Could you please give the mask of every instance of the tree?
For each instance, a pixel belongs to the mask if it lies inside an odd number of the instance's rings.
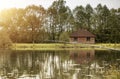
[[[115,43],[119,43],[120,41],[119,42],[120,38],[119,36],[120,34],[120,28],[119,30],[120,24],[119,25],[120,20],[119,16],[120,16],[117,11],[116,9],[111,9],[110,11],[110,15],[108,20],[108,24],[109,28],[108,27],[109,33],[109,42]]]
[[[80,28],[86,29],[92,32],[96,35],[96,42],[120,42],[119,38],[120,32],[120,28],[119,30],[120,24],[120,8],[118,9],[111,9],[111,10],[105,5],[103,6],[100,4],[99,3],[95,9],[92,8],[90,4],[86,5],[86,7],[81,6],[81,5],[76,7],[73,11],[67,6],[66,5],[66,1],[62,0],[56,0],[58,1],[54,1],[50,7],[46,10],[42,6],[30,5],[23,9],[21,8],[13,8],[4,10],[0,12],[0,26],[2,26],[6,30],[9,35],[9,36],[13,43],[19,42],[20,43],[34,43],[43,42],[47,40],[62,40],[64,36],[67,36],[66,33],[70,34],[69,33],[75,30],[82,29]],[[63,33],[64,31],[65,33],[65,34]]]
[[[109,21],[108,21],[110,14],[110,12],[108,8],[106,8],[108,7],[104,5],[101,11],[101,19],[100,17],[101,21],[101,26],[98,27],[100,27],[99,30],[99,36],[100,34],[99,39],[101,39],[101,42],[107,42],[108,38],[108,35],[110,30],[108,24]],[[105,38],[100,38],[103,36]]]
[[[90,4],[87,4],[85,10],[86,17],[85,15],[86,19],[86,29],[91,30],[91,22],[93,14],[93,9]]]
[[[14,42],[16,43],[17,42],[27,43],[34,42],[32,43],[36,42],[40,42],[44,41],[43,37],[46,37],[41,35],[46,35],[42,33],[45,33],[45,27],[44,29],[45,21],[45,17],[46,13],[45,9],[41,6],[30,5],[32,6],[28,6],[24,9],[18,9],[14,8],[5,10],[0,13],[0,19],[1,17],[0,25],[4,27],[5,29],[6,27],[6,29],[10,35],[10,39]]]
[[[72,13],[68,6],[65,5],[66,2],[63,0],[57,0],[59,1],[54,1],[53,3],[49,8],[47,13],[48,17],[47,15],[48,23],[48,30],[49,28],[48,32],[49,32],[51,36],[50,37],[51,40],[59,40],[60,34],[64,31],[70,31],[70,29],[72,25],[71,26],[72,23],[70,19],[72,19],[73,18]]]
[[[79,29],[84,28],[90,30],[91,30],[92,26],[91,27],[92,23],[91,25],[92,21],[91,23],[93,15],[93,9],[89,3],[88,6],[87,4],[85,8],[82,6],[78,6],[73,10],[73,14],[75,19],[75,23],[76,29],[78,29],[81,28]]]
[[[55,8],[54,7],[50,7],[49,9],[48,7],[47,14],[47,28],[46,26],[47,31],[49,34],[49,39],[51,40],[55,40],[56,38],[57,29],[56,31],[57,28],[57,24],[56,23],[57,19],[56,21],[57,16],[57,12]]]
[[[101,38],[102,26],[102,21],[103,23],[102,18],[102,12],[103,6],[100,4],[99,3],[95,9],[93,17],[93,23],[94,29],[93,30],[96,36],[96,42],[101,42]]]
[[[16,39],[16,37],[19,35],[15,35],[18,33],[16,33],[17,29],[16,23],[17,17],[17,9],[16,8],[12,8],[10,9],[1,11],[0,15],[2,16],[0,16],[1,20],[0,24],[5,30],[6,28],[6,30],[10,35],[10,37],[14,43]]]
[[[78,6],[73,10],[73,14],[75,19],[75,24],[74,24],[76,28],[76,29],[83,28],[84,28],[85,24],[85,10],[83,6]]]
[[[93,24],[94,22],[93,26],[95,27],[94,32],[96,35],[96,41],[99,42],[108,42],[108,39],[111,39],[109,38],[110,30],[110,26],[108,26],[109,21],[108,21],[110,16],[110,12],[108,8],[106,8],[108,7],[104,5],[103,7],[100,3],[95,9],[94,17],[94,21]],[[104,38],[101,38],[102,37]]]
[[[45,20],[45,16],[46,12],[44,8],[41,6],[37,7],[39,6],[31,5],[33,6],[29,6],[25,8],[25,20],[24,20],[26,25],[27,31],[27,33],[28,31],[30,36],[29,40],[31,37],[31,41],[32,43],[36,42],[40,42],[43,40],[40,40],[44,38],[39,38],[43,36],[41,35],[45,35],[42,33],[44,33],[43,29],[44,31]]]

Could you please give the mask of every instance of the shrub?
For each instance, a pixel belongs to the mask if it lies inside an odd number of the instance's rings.
[[[62,32],[59,38],[59,40],[65,42],[69,42],[69,36],[67,32],[63,32],[63,34]]]
[[[8,34],[6,34],[8,33],[3,30],[0,30],[0,49],[6,49],[11,48],[9,47],[13,44],[12,43],[10,39]]]

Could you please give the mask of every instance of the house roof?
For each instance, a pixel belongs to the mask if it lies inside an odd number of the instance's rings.
[[[95,35],[88,31],[84,29],[79,29],[79,30],[74,32],[69,36],[72,37],[95,37]]]

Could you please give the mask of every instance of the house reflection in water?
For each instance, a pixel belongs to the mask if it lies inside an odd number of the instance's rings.
[[[95,54],[95,50],[78,50],[76,51],[71,51],[70,53],[70,57],[74,60],[76,64],[86,64],[93,61],[94,59]]]

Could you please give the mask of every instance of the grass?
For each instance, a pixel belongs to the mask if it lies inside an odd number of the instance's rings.
[[[77,50],[81,49],[79,50],[84,49],[91,49],[92,48],[97,49],[101,49],[98,47],[102,46],[103,47],[107,47],[120,49],[120,44],[110,44],[108,43],[104,44],[106,43],[96,44],[69,44],[55,43],[38,43],[40,44],[36,43],[38,44],[23,43],[14,43],[11,48],[14,50],[76,50],[77,48]]]
[[[97,46],[101,46],[105,47],[112,48],[120,49],[120,44],[118,43],[119,44],[109,43],[100,43],[98,44],[94,44]]]
[[[70,50],[79,49],[81,48],[82,49],[86,47],[85,45],[79,44],[69,44],[55,43],[49,43],[51,44],[46,43],[42,44],[44,43],[37,44],[33,44],[21,43],[15,43],[12,45],[12,49],[15,50],[67,50],[72,49]],[[89,48],[88,46],[87,49]]]

